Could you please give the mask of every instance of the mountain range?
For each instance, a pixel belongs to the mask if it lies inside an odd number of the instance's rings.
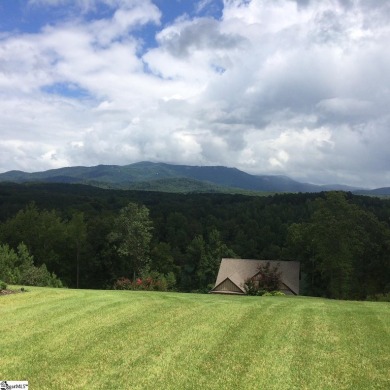
[[[101,165],[90,167],[76,166],[31,173],[20,171],[11,171],[0,174],[0,182],[14,182],[18,183],[35,182],[42,182],[71,183],[86,184],[106,188],[177,192],[277,192],[316,192],[332,190],[348,191],[376,195],[390,195],[390,188],[385,188],[369,190],[343,185],[318,185],[298,182],[286,176],[276,175],[252,175],[234,168],[219,166],[199,166],[175,165],[163,163],[141,162],[123,166],[113,165]]]

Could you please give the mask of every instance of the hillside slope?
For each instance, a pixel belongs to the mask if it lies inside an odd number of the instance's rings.
[[[388,370],[390,343],[390,312],[386,303],[354,302],[297,297],[235,297],[172,293],[51,289],[28,287],[29,292],[0,297],[0,309],[2,324],[0,378],[22,378],[38,389],[99,389],[106,388],[129,389],[278,389],[389,389],[390,385]]]
[[[205,191],[214,192],[223,192],[232,189],[238,189],[251,191],[274,192],[317,192],[334,189],[343,190],[353,190],[354,188],[340,185],[332,186],[321,186],[305,183],[301,183],[284,176],[260,175],[252,175],[234,168],[219,166],[198,166],[174,165],[162,163],[141,162],[124,166],[110,165],[100,165],[92,167],[72,167],[49,170],[43,172],[29,173],[18,171],[11,171],[0,174],[0,182],[10,181],[19,183],[26,182],[50,182],[86,184],[108,188],[135,189],[146,190],[150,189],[154,190],[176,192]]]

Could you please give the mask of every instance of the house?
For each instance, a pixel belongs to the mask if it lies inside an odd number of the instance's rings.
[[[210,292],[212,293],[231,294],[245,294],[244,284],[246,280],[255,276],[259,273],[258,269],[260,265],[265,265],[268,261],[272,267],[276,265],[281,273],[281,284],[279,290],[288,295],[299,295],[300,269],[300,263],[296,261],[255,260],[245,259],[238,259],[224,258],[221,262],[215,286]]]

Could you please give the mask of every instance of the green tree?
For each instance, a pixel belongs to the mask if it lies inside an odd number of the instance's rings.
[[[192,275],[188,275],[187,283],[193,287],[191,288],[196,288],[200,289],[204,288],[207,284],[206,280],[207,280],[208,267],[210,262],[210,259],[206,250],[206,243],[202,235],[197,235],[191,242],[188,246],[186,254],[187,256],[187,263],[184,270]]]
[[[216,277],[219,269],[220,263],[222,258],[236,258],[238,257],[235,252],[226,245],[222,239],[221,234],[217,229],[212,229],[208,235],[208,239],[206,243],[206,249],[207,259],[206,263],[201,263],[198,270],[198,274],[203,278],[206,285],[210,285],[215,283]]]
[[[8,283],[15,284],[20,280],[20,271],[18,268],[18,257],[16,252],[7,244],[2,244],[4,245],[0,245],[0,279]]]
[[[153,247],[151,254],[151,263],[150,265],[151,269],[163,274],[167,274],[170,272],[176,273],[178,267],[175,265],[170,244],[163,242],[159,242]]]
[[[4,280],[9,283],[16,284],[57,287],[62,287],[62,282],[57,278],[55,274],[51,274],[47,269],[45,263],[38,267],[35,266],[33,257],[29,252],[25,244],[21,243],[18,246],[16,251],[11,248],[6,244],[0,246],[0,279]]]
[[[288,241],[289,252],[293,257],[302,261],[303,270],[307,276],[308,294],[323,295],[334,298],[364,298],[367,293],[372,291],[373,284],[383,291],[387,279],[374,270],[384,270],[389,269],[388,262],[389,239],[390,233],[388,228],[369,212],[362,209],[348,201],[345,194],[337,192],[326,193],[325,199],[319,198],[312,203],[312,212],[309,222],[291,225],[289,230]],[[379,279],[372,283],[373,276]]]
[[[153,228],[151,219],[149,217],[149,211],[147,207],[130,202],[128,205],[120,210],[119,215],[114,222],[114,228],[108,237],[109,241],[113,243],[119,256],[125,261],[123,268],[124,272],[128,273],[132,270],[134,279],[140,273],[142,269],[148,266],[150,259],[150,245],[152,237],[152,233]]]
[[[67,225],[67,233],[69,245],[72,249],[75,257],[76,269],[76,288],[79,288],[80,282],[80,260],[82,252],[86,245],[87,233],[87,227],[84,218],[84,214],[81,212],[77,212],[72,215],[71,219]]]
[[[208,235],[207,240],[204,239],[203,235],[199,235],[194,238],[189,245],[186,252],[187,257],[186,270],[192,275],[193,283],[189,283],[190,276],[188,274],[185,279],[189,284],[201,290],[209,289],[214,282],[219,268],[220,262],[223,257],[238,257],[233,250],[232,250],[223,242],[219,231],[213,228]]]
[[[64,264],[62,261],[62,254],[66,246],[66,225],[55,210],[39,210],[34,203],[30,203],[25,209],[21,210],[14,216],[1,225],[0,230],[0,240],[8,243],[11,247],[16,248],[21,241],[26,245],[29,251],[33,255],[37,265],[45,263],[51,268],[57,268],[57,272],[62,270]]]
[[[359,237],[362,233],[359,226],[354,224],[354,217],[357,211],[355,206],[348,204],[343,194],[339,193],[328,193],[325,199],[319,199],[314,202],[314,210],[309,223],[305,224],[295,225],[291,231],[291,239],[300,240],[294,244],[302,247],[302,239],[307,247],[304,253],[310,254],[310,258],[303,259],[305,265],[307,265],[311,272],[320,274],[326,286],[326,295],[333,298],[347,298],[351,291],[351,280],[354,256],[360,246]]]
[[[188,226],[189,225],[188,220],[182,213],[176,212],[172,212],[167,216],[165,226],[166,233],[165,234],[166,238],[166,242],[169,242],[173,249],[175,247],[181,249],[179,250],[184,251],[189,241]]]

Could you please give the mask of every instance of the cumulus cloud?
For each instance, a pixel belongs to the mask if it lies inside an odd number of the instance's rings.
[[[162,25],[163,12],[150,0],[78,0],[70,3],[64,0],[29,0],[29,6],[35,8],[70,9],[68,16],[45,24],[35,33],[9,31],[0,34],[0,169],[40,170],[66,165],[125,164],[141,160],[161,161],[174,163],[235,166],[252,173],[283,173],[298,179],[319,183],[336,182],[354,185],[377,186],[390,185],[390,161],[386,146],[390,140],[390,118],[388,111],[390,100],[390,55],[387,48],[390,37],[390,3],[364,0],[224,0],[222,15],[214,16],[206,11],[215,6],[214,1],[204,0],[197,2],[192,14],[179,15]]]
[[[175,57],[188,57],[196,51],[203,51],[220,50],[222,51],[229,50],[238,46],[244,41],[243,37],[238,34],[227,34],[220,31],[219,24],[216,20],[212,19],[203,18],[198,20],[185,21],[166,28],[156,36],[161,48],[162,47]]]

